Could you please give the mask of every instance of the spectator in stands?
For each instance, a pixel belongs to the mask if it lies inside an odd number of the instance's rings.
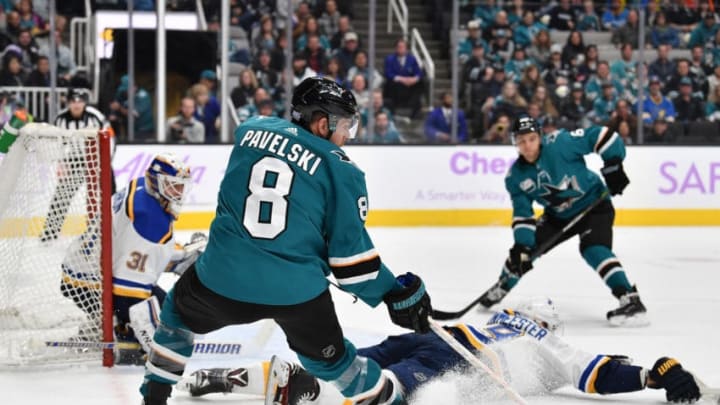
[[[541,86],[545,86],[544,81],[540,75],[540,72],[537,66],[533,64],[526,66],[523,75],[518,85],[518,90],[525,100],[531,100],[537,88]]]
[[[349,83],[355,75],[360,74],[365,77],[366,82],[370,83],[369,79],[370,77],[370,69],[368,63],[368,57],[367,52],[360,50],[355,55],[354,63],[347,72],[347,80]],[[384,80],[382,74],[377,69],[373,69],[373,77],[372,88],[377,89],[382,87]]]
[[[702,20],[691,33],[687,46],[691,48],[696,45],[704,46],[713,41],[716,33],[720,27],[717,23],[715,14],[711,12],[707,12],[702,15]]]
[[[368,105],[370,100],[370,93],[367,87],[367,83],[364,76],[360,74],[353,77],[351,84],[351,91],[355,98],[358,106],[362,108]]]
[[[30,74],[27,79],[25,83],[26,86],[35,87],[50,87],[50,66],[49,61],[47,57],[43,55],[38,57],[36,67]]]
[[[599,55],[598,51],[597,46],[593,44],[586,46],[583,62],[577,67],[576,78],[577,81],[581,81],[583,84],[587,82],[589,78],[597,73],[597,68],[599,61]]]
[[[549,13],[550,19],[548,26],[549,28],[564,31],[574,30],[577,25],[577,16],[576,11],[572,6],[570,0],[560,0],[558,5],[552,8]]]
[[[646,125],[650,125],[659,118],[671,121],[674,121],[676,114],[673,104],[668,98],[664,97],[660,90],[661,88],[661,82],[658,76],[652,76],[649,80],[649,94],[644,100],[642,118]]]
[[[270,99],[265,99],[260,102],[257,107],[257,115],[267,117],[276,117],[277,115],[274,109],[274,102]]]
[[[698,45],[691,47],[690,71],[694,74],[700,79],[700,77],[704,83],[707,79],[707,75],[711,74],[713,69],[711,58],[706,59],[704,52],[704,48]]]
[[[479,3],[475,8],[473,17],[481,22],[481,28],[485,29],[490,27],[495,19],[496,14],[503,10],[496,4],[495,0],[486,0]]]
[[[499,30],[504,30],[507,36],[511,41],[513,29],[509,22],[507,12],[500,10],[496,14],[494,19],[489,28],[483,31],[482,35],[484,40],[489,41],[494,37],[496,37]]]
[[[272,103],[272,99],[266,90],[262,87],[258,87],[255,91],[252,99],[244,106],[237,109],[237,112],[239,120],[242,123],[251,118],[259,115],[259,107],[264,103],[268,101]]]
[[[684,78],[690,78],[693,84],[693,92],[695,96],[704,99],[707,92],[707,83],[704,78],[698,77],[690,70],[690,61],[683,58],[676,61],[676,70],[669,81],[666,84],[665,88],[666,96],[671,99],[673,99],[677,96],[680,82]]]
[[[480,142],[492,144],[511,144],[509,135],[510,133],[511,118],[505,113],[498,115]]]
[[[384,71],[386,82],[384,89],[384,93],[385,97],[392,100],[392,106],[393,112],[397,108],[403,106],[411,108],[411,117],[415,117],[419,114],[421,107],[421,100],[423,88],[423,73],[414,55],[409,52],[406,40],[401,38],[396,41],[395,46],[395,53],[387,56],[384,62]]]
[[[538,104],[541,108],[541,114],[546,116],[550,116],[555,118],[559,116],[559,113],[551,98],[548,94],[548,89],[544,86],[538,86],[535,90],[530,102]]]
[[[609,8],[603,14],[602,20],[603,26],[606,30],[611,31],[619,28],[625,24],[627,20],[628,14],[628,10],[624,6],[622,0],[612,0]]]
[[[462,71],[463,78],[465,82],[472,83],[479,81],[483,76],[487,67],[490,67],[491,63],[486,57],[485,52],[485,48],[482,43],[475,43],[470,57],[464,64]]]
[[[637,136],[637,118],[635,114],[633,114],[629,103],[625,100],[619,99],[607,125],[611,131],[617,131],[619,135],[623,138],[626,144],[632,144]]]
[[[206,69],[201,72],[198,83],[202,84],[206,86],[211,96],[217,97],[217,93],[218,87],[217,85],[218,81],[217,76],[214,70]]]
[[[563,64],[562,59],[562,46],[559,44],[553,44],[551,48],[551,52],[549,60],[542,68],[541,75],[547,85],[554,88],[555,85],[559,76],[568,76],[567,65]]]
[[[451,93],[446,91],[441,94],[440,99],[440,105],[434,108],[430,113],[425,122],[425,135],[427,142],[434,143],[464,143],[467,139],[467,126],[464,113],[462,109],[457,109],[457,117],[458,121],[457,130],[457,138],[454,142],[451,136],[452,110],[453,97]]]
[[[339,29],[339,22],[341,15],[337,8],[337,3],[333,0],[327,0],[325,3],[325,9],[320,17],[318,21],[320,28],[320,33],[327,38],[332,38]]]
[[[271,60],[270,65],[273,70],[277,72],[282,72],[285,67],[285,51],[288,45],[287,36],[285,32],[281,32],[278,36],[276,41],[275,46],[271,51]]]
[[[565,123],[564,126],[576,128],[582,128],[587,127],[589,123],[587,122],[585,117],[589,112],[588,103],[585,97],[582,83],[578,82],[574,82],[571,87],[571,91],[570,96],[561,104],[560,115],[560,122]]]
[[[49,25],[39,14],[34,11],[33,7],[32,0],[19,0],[16,4],[16,8],[20,16],[20,25],[21,29],[26,29],[30,31],[33,36],[39,36],[47,34],[49,29]]]
[[[156,138],[154,131],[153,105],[150,93],[136,84],[133,89],[134,96],[133,100],[135,110],[133,111],[134,121],[134,136],[135,140],[150,140]],[[119,126],[120,131],[116,131],[116,133],[127,135],[127,118],[129,111],[128,99],[129,87],[129,79],[127,75],[123,75],[114,97],[110,104],[110,114],[108,118],[115,127]]]
[[[638,49],[639,23],[638,12],[634,9],[627,10],[627,18],[626,23],[619,27],[613,29],[612,34],[611,41],[614,45],[618,46],[626,44],[630,44],[632,49]]]
[[[527,101],[521,96],[517,90],[517,85],[511,81],[505,81],[500,95],[496,97],[489,97],[483,105],[483,110],[493,121],[497,117],[503,114],[513,117],[525,112],[527,107]]]
[[[271,67],[271,55],[269,51],[263,48],[258,54],[253,64],[253,72],[257,80],[258,84],[270,92],[278,86],[279,82],[279,73]]]
[[[649,66],[648,71],[649,75],[659,77],[663,83],[668,83],[676,70],[675,63],[669,59],[670,44],[660,44],[657,49],[657,58]]]
[[[713,74],[709,76],[707,81],[708,87],[708,100],[715,94],[715,90],[720,84],[720,64],[716,64],[714,67]]]
[[[676,114],[676,121],[685,125],[685,131],[687,134],[688,124],[705,118],[705,107],[702,100],[693,96],[692,85],[692,81],[686,77],[680,81],[679,95],[673,100],[673,104]]]
[[[345,34],[342,47],[336,50],[333,56],[337,58],[340,62],[343,70],[348,71],[352,66],[355,60],[356,55],[359,51],[358,42],[358,35],[354,32],[347,32]]]
[[[330,50],[330,43],[327,37],[321,34],[317,21],[314,16],[309,16],[305,21],[305,29],[302,35],[299,36],[295,43],[295,48],[297,51],[301,51],[306,48],[309,41],[310,37],[314,35],[318,37],[320,47],[324,50]]]
[[[344,88],[350,88],[349,83],[347,80],[348,76],[342,71],[341,65],[338,59],[332,56],[328,61],[324,70],[324,75],[334,81],[338,84]]]
[[[709,93],[707,104],[706,102],[705,115],[707,120],[713,122],[720,122],[720,86],[715,86],[710,94]],[[716,69],[720,68],[719,65]]]
[[[297,23],[295,27],[293,27],[293,38],[297,39],[305,30],[305,23],[310,16],[311,18],[311,9],[309,3],[306,1],[300,1],[297,5],[295,12],[295,20]]]
[[[577,55],[584,55],[585,51],[585,46],[582,34],[580,31],[574,30],[570,32],[565,45],[562,50],[561,59],[563,64],[567,66],[571,64],[572,60],[576,58]]]
[[[667,14],[661,10],[656,15],[653,25],[648,28],[650,29],[649,42],[653,47],[657,48],[661,45],[668,45],[674,48],[678,48],[680,45],[680,38],[677,29],[671,26],[667,20]]]
[[[319,74],[323,74],[327,63],[327,54],[321,43],[320,38],[317,34],[310,34],[307,41],[307,45],[302,52],[307,61],[308,67]]]
[[[591,121],[597,125],[605,125],[608,121],[615,108],[618,99],[616,95],[615,90],[612,83],[608,81],[602,83],[602,94],[593,101],[593,108],[588,117]]]
[[[607,61],[600,61],[597,66],[597,73],[588,80],[585,86],[586,95],[589,100],[593,100],[600,96],[602,89],[602,84],[606,82],[611,82],[617,96],[623,93],[623,87],[621,83],[611,75],[609,66]]]
[[[528,56],[535,61],[538,66],[545,66],[550,59],[552,44],[548,30],[542,30],[537,33],[531,46],[527,52]]]
[[[21,64],[25,76],[29,75],[37,61],[40,54],[37,44],[33,38],[29,29],[23,28],[20,32],[18,39],[17,45],[20,49],[21,55]]]
[[[513,0],[511,4],[506,4],[511,2],[506,2],[505,8],[508,15],[508,20],[511,26],[515,27],[521,24],[526,11],[523,0]]]
[[[11,41],[13,43],[17,43],[19,35],[21,30],[20,21],[20,14],[15,10],[7,12],[6,17],[6,21],[5,32]]]
[[[182,98],[180,108],[178,114],[168,119],[167,124],[167,138],[170,142],[179,143],[204,143],[205,139],[205,129],[203,124],[194,117],[195,107],[195,102],[193,98],[187,96]]]
[[[231,90],[231,94],[230,95],[233,105],[236,109],[244,106],[251,102],[256,90],[259,85],[256,77],[253,71],[249,68],[245,68],[240,73],[238,86]]]
[[[671,5],[666,10],[668,22],[676,29],[684,33],[688,33],[693,30],[698,22],[700,21],[701,17],[694,7],[690,7],[690,4],[683,1],[673,1]]]
[[[11,51],[12,52],[6,52],[3,56],[2,70],[0,72],[0,86],[23,86],[25,82],[25,74],[22,68],[21,60],[19,54]]]
[[[515,47],[513,53],[513,57],[505,64],[504,68],[509,79],[518,82],[520,81],[526,68],[529,66],[534,66],[534,62],[526,57],[525,49],[521,47]]]
[[[190,90],[190,95],[195,101],[196,106],[194,116],[198,120],[203,123],[205,130],[205,143],[216,143],[219,141],[218,136],[220,109],[219,103],[215,97],[210,95],[209,91],[205,85],[199,83],[192,86]]]
[[[528,104],[527,111],[527,116],[528,116],[534,119],[538,122],[542,121],[541,107],[536,103],[532,102]]]
[[[391,123],[387,112],[381,110],[375,112],[374,128],[372,136],[368,141],[373,144],[398,144],[402,142],[400,135],[395,126]]]
[[[489,43],[489,56],[495,60],[493,61],[504,63],[510,59],[514,52],[514,42],[510,39],[511,31],[503,29],[494,30],[494,36]]]
[[[458,48],[460,63],[466,63],[472,55],[473,50],[476,46],[480,46],[487,50],[488,44],[481,36],[480,27],[480,22],[477,20],[468,21],[468,35],[458,46]]]
[[[714,66],[720,65],[720,30],[718,30],[712,43],[706,45],[705,50],[705,54],[706,60],[708,60],[711,65]]]
[[[71,49],[63,43],[62,33],[59,31],[55,31],[56,56],[58,83],[61,86],[67,86],[72,85],[75,87],[81,87],[90,88],[90,83],[85,79],[80,79],[74,80],[78,71]],[[41,49],[39,53],[49,57],[50,51],[48,42],[48,46]]]
[[[659,117],[653,121],[651,126],[650,131],[645,137],[644,142],[650,144],[671,144],[675,143],[675,133],[670,130],[669,123],[665,118]]]
[[[261,50],[266,50],[271,51],[276,48],[276,39],[279,37],[275,30],[272,18],[270,15],[263,15],[260,20],[260,28],[257,35],[253,36],[252,43],[253,51],[258,52]]]
[[[390,125],[394,126],[394,121],[392,113],[388,108],[384,106],[384,101],[381,89],[374,89],[371,96],[372,98],[373,108],[374,114],[381,111],[387,114]],[[363,127],[367,126],[368,122],[369,107],[367,105],[360,109],[361,122]]]
[[[353,31],[352,28],[349,17],[345,15],[340,17],[338,22],[338,26],[337,30],[334,35],[330,39],[330,43],[332,51],[339,49],[343,44],[346,34]],[[358,48],[360,44],[358,38],[357,42]]]
[[[513,40],[517,46],[525,48],[530,47],[537,33],[548,28],[545,25],[535,20],[535,16],[533,12],[529,10],[525,10],[522,15],[522,19],[513,30]]]
[[[600,19],[596,12],[593,0],[583,0],[583,11],[578,15],[577,22],[578,20],[577,29],[582,32],[593,31],[601,31],[602,27]]]
[[[307,59],[301,54],[296,53],[293,57],[293,78],[292,76],[293,83],[293,87],[295,87],[301,83],[304,80],[308,78],[317,76],[317,72],[307,66]]]
[[[623,86],[629,85],[629,82],[637,77],[637,61],[633,59],[633,48],[630,43],[626,43],[621,46],[621,59],[615,60],[610,67],[610,70],[613,77],[620,81]]]

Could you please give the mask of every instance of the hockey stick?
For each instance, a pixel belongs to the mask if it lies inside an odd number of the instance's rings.
[[[606,189],[601,195],[563,227],[561,231],[555,234],[535,249],[528,260],[533,261],[544,254],[569,230],[581,220],[592,210],[600,204],[609,194]],[[437,310],[433,309],[433,318],[439,320],[449,320],[456,319],[461,317],[478,304],[479,304],[485,294],[484,293],[464,308],[458,311],[452,312]]]
[[[61,348],[96,349],[141,349],[141,344],[133,342],[93,342],[89,341],[85,342],[81,341],[45,341],[46,347]],[[193,350],[193,354],[235,355],[239,354],[243,344],[230,342],[209,342],[199,341],[194,344]]]
[[[436,321],[431,318],[428,319],[431,330],[469,363],[473,366],[483,371],[506,392],[510,399],[519,404],[528,404],[503,378],[502,375],[494,372],[474,355],[465,347],[460,343]]]

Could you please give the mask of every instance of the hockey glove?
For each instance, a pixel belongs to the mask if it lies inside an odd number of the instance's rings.
[[[397,276],[397,280],[404,288],[392,290],[384,296],[384,301],[387,305],[390,317],[395,324],[405,328],[411,329],[419,333],[426,333],[430,330],[428,318],[432,312],[430,298],[425,289],[424,284],[419,276],[409,272],[403,275]]]
[[[681,364],[676,360],[672,358],[663,357],[658,359],[648,374],[650,380],[647,387],[656,389],[663,388],[666,390],[666,398],[668,402],[678,403],[685,402],[690,403],[696,401],[700,398],[700,393],[699,388],[692,375],[682,368]]]
[[[516,243],[512,247],[509,252],[510,252],[509,271],[519,277],[522,277],[526,273],[533,268],[531,258],[532,248]]]
[[[604,178],[607,186],[612,196],[619,194],[622,194],[623,191],[629,183],[629,179],[623,169],[622,160],[617,158],[615,159],[611,159],[605,162],[604,167],[600,170]]]

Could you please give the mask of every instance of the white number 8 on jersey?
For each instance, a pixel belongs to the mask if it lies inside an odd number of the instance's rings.
[[[287,163],[279,159],[267,156],[261,159],[253,165],[248,186],[250,193],[246,200],[243,224],[247,231],[255,238],[272,239],[276,237],[286,229],[288,204],[287,197],[289,195],[293,179],[294,173]]]

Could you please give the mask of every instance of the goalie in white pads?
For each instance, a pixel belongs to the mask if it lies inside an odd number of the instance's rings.
[[[564,342],[555,332],[562,325],[551,299],[543,298],[533,300],[519,306],[517,310],[506,310],[495,313],[484,326],[475,328],[467,323],[444,327],[456,340],[476,355],[521,394],[541,394],[570,384],[585,393],[606,394],[640,391],[646,388],[664,389],[668,402],[694,402],[700,398],[700,389],[693,375],[684,369],[676,359],[661,356],[649,370],[635,364],[626,356],[587,353]],[[274,357],[272,361],[235,369],[200,369],[187,377],[177,386],[195,396],[216,392],[263,395],[263,388],[267,386],[265,404],[342,404],[342,398],[334,387],[315,378],[299,366]],[[462,357],[435,334],[408,333],[400,336],[392,336],[377,345],[358,350],[358,354],[377,361],[392,380],[397,382],[407,400],[419,387],[450,370],[473,369]],[[480,371],[478,385],[482,382]]]
[[[163,272],[182,273],[195,263],[208,240],[203,233],[193,234],[190,242],[183,247],[175,243],[173,225],[191,185],[190,167],[171,154],[163,153],[157,155],[151,162],[144,176],[132,180],[128,187],[113,195],[113,306],[116,319],[115,334],[118,341],[139,342],[145,351],[150,351],[148,346],[155,329],[160,305],[164,300],[166,292],[156,284]],[[85,261],[94,256],[87,253],[98,246],[89,235],[98,234],[89,232],[74,241],[62,264],[63,274],[61,290],[64,295],[70,298],[87,313],[92,322],[100,316],[100,283],[97,276],[83,271],[88,268]],[[144,363],[141,350],[118,353],[116,361],[120,363]],[[98,339],[94,336],[85,336],[86,339]]]

